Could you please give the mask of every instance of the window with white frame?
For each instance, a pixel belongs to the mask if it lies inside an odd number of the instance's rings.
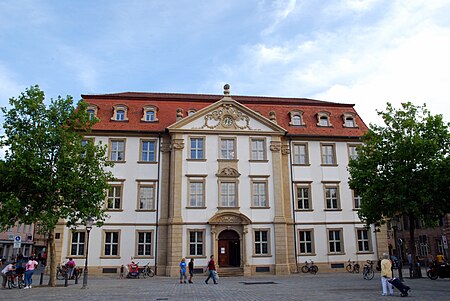
[[[304,165],[308,165],[309,164],[308,151],[308,147],[307,143],[297,143],[293,144],[293,158],[294,164]]]
[[[137,256],[151,256],[152,254],[152,236],[153,236],[151,231],[138,231],[137,234]]]
[[[326,209],[331,210],[335,210],[340,209],[339,190],[337,184],[332,184],[330,185],[326,185],[324,186],[325,196],[325,201]]]
[[[189,179],[189,199],[188,206],[191,207],[199,207],[201,208],[205,207],[205,184],[204,179]]]
[[[116,121],[127,121],[128,119],[127,115],[128,109],[128,107],[124,105],[117,105],[113,106],[113,115],[111,119],[111,120]]]
[[[109,186],[111,187],[108,189],[107,198],[107,206],[106,206],[108,210],[117,210],[121,209],[121,208],[122,201],[121,203],[122,196],[122,185],[113,185],[115,184]]]
[[[187,113],[188,116],[191,116],[195,114],[196,112],[196,110],[194,109],[189,109]]]
[[[331,126],[330,117],[330,113],[326,112],[320,112],[318,113],[317,114],[317,126],[322,126],[326,127]]]
[[[265,180],[252,180],[252,198],[253,202],[252,206],[255,207],[266,207],[268,206],[267,201],[267,181]]]
[[[358,145],[348,145],[348,149],[349,159],[352,160],[356,160],[358,157],[357,149]]]
[[[269,231],[267,230],[255,230],[254,233],[254,238],[255,236],[254,243],[254,251],[255,255],[269,255]]]
[[[352,189],[353,199],[354,209],[358,209],[361,208],[361,201],[362,199],[359,193],[353,190]]]
[[[229,160],[233,160],[236,159],[236,139],[232,138],[221,138],[220,140],[221,154],[221,159]]]
[[[203,256],[204,254],[204,231],[190,230],[189,231],[189,255],[192,256]]]
[[[335,145],[333,144],[321,144],[322,158],[322,164],[325,165],[334,165],[336,164],[335,151]]]
[[[202,137],[191,137],[190,140],[190,157],[189,159],[197,160],[202,159],[204,159],[204,147],[205,149],[204,138]]]
[[[223,182],[223,180],[220,184],[220,200],[221,207],[236,207],[237,203],[236,201],[237,197],[237,183],[235,182]]]
[[[154,140],[141,140],[141,148],[140,161],[145,162],[156,162],[156,141]]]
[[[154,210],[155,185],[153,184],[145,184],[141,183],[138,187],[139,191],[139,202],[138,209],[141,210]]]
[[[292,111],[288,114],[290,114],[290,123],[288,123],[292,126],[300,126],[304,125],[302,118],[303,112],[301,111]]]
[[[369,235],[370,233],[368,229],[357,229],[357,236],[358,252],[370,252],[371,250],[370,237]]]
[[[343,253],[343,244],[342,233],[342,229],[329,229],[328,232],[329,254],[336,254]]]
[[[105,231],[104,234],[104,256],[118,256],[119,254],[119,231]]]
[[[85,232],[83,231],[74,231],[73,233],[72,231],[72,236],[70,248],[70,255],[73,256],[84,256],[85,244]]]
[[[313,232],[312,228],[311,230],[299,230],[299,246],[300,254],[313,254],[314,252]]]
[[[141,118],[141,121],[148,122],[154,122],[158,121],[157,116],[157,108],[153,106],[144,106],[143,109],[143,114]]]
[[[297,208],[297,209],[302,210],[307,210],[311,209],[310,187],[310,185],[308,184],[297,184],[296,188]]]
[[[427,235],[419,235],[419,256],[423,257],[428,256],[430,250],[429,249],[429,245]]]
[[[89,116],[89,120],[93,120],[97,115],[98,107],[94,105],[90,105],[86,108],[86,112],[87,112]]]
[[[109,157],[110,161],[116,161],[114,162],[124,161],[125,159],[125,140],[123,139],[110,139],[109,144]]]
[[[342,115],[343,121],[344,122],[343,125],[345,127],[351,127],[349,128],[357,127],[356,120],[356,114],[352,112],[347,112]]]
[[[252,138],[251,141],[251,160],[257,161],[261,161],[266,159],[266,152],[265,139],[257,138]]]

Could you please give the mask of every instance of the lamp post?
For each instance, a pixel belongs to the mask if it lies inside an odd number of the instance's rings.
[[[399,217],[395,216],[391,221],[393,221],[393,225],[392,226],[394,233],[394,237],[396,253],[398,261],[398,268],[399,280],[403,282],[402,267],[403,269],[402,257],[401,250],[401,246],[403,242],[400,238],[397,237],[398,226],[399,222]]]
[[[94,221],[92,217],[88,217],[85,223],[87,235],[86,246],[86,251],[85,264],[83,276],[83,283],[82,288],[87,288],[88,272],[88,260],[89,242],[90,232],[92,228]]]

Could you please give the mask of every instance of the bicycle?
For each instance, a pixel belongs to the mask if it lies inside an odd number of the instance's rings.
[[[374,261],[368,260],[367,259],[367,264],[364,265],[363,272],[363,277],[365,280],[369,280],[373,279],[374,275],[373,264],[374,266]]]
[[[349,258],[348,263],[346,267],[347,272],[352,273],[359,273],[360,266],[357,262],[353,261],[353,263]]]
[[[7,286],[9,289],[16,288],[22,289],[25,285],[24,278],[24,274],[16,274],[15,272],[11,271],[6,274],[7,278]]]
[[[64,264],[63,266],[59,265],[58,267],[57,265],[57,271],[56,278],[60,280],[61,280],[65,279],[67,272],[68,274],[68,269]],[[82,268],[78,267],[74,267],[73,274],[71,278],[72,279],[79,279],[81,276],[82,272]]]
[[[143,271],[142,272],[143,278],[147,278],[148,276],[150,278],[154,276],[155,274],[154,272],[149,265],[150,263],[151,262],[147,263],[143,268]]]
[[[306,261],[304,266],[302,266],[301,271],[304,273],[308,273],[308,272],[312,274],[316,274],[318,272],[318,268],[311,259],[310,262]]]

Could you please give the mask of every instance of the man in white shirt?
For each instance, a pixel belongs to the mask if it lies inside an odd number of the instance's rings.
[[[7,273],[14,270],[14,262],[7,265],[1,270],[1,274],[3,279],[2,280],[2,288],[6,288],[7,277]],[[2,259],[1,262],[2,263],[1,267],[5,266],[4,265],[5,259]]]

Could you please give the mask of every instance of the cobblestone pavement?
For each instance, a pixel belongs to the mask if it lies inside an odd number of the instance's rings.
[[[206,277],[202,275],[194,276],[194,284],[179,284],[178,279],[158,276],[148,279],[121,279],[105,276],[89,277],[88,289],[81,289],[82,278],[77,286],[71,280],[68,287],[63,287],[64,281],[58,281],[58,286],[54,288],[39,285],[39,275],[34,275],[33,279],[36,284],[32,289],[5,289],[0,291],[0,300],[65,300],[83,300],[96,301],[105,300],[109,301],[122,300],[136,301],[141,300],[230,300],[234,301],[243,300],[247,301],[258,300],[346,300],[398,300],[400,296],[399,292],[395,291],[395,297],[382,297],[381,293],[380,274],[376,274],[373,280],[364,280],[361,274],[338,273],[328,274],[319,274],[315,275],[305,274],[295,274],[288,276],[228,277],[220,278],[218,285],[203,283]],[[405,278],[405,283],[412,288],[410,295],[406,300],[428,300],[439,301],[450,300],[450,279],[431,280],[427,278],[415,279]]]

